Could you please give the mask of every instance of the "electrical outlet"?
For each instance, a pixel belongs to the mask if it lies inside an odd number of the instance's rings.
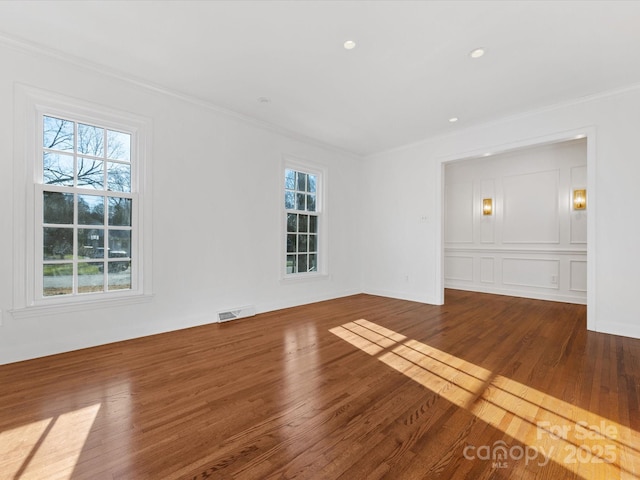
[[[551,284],[553,285],[557,285],[558,283],[558,276],[556,275],[551,275]]]

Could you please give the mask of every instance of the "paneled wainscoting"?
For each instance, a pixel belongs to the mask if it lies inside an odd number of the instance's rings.
[[[445,286],[449,288],[574,303],[586,304],[587,284],[587,252],[583,249],[544,249],[477,247],[470,248],[460,247],[447,247],[445,251]]]
[[[0,367],[0,477],[4,479],[151,479],[364,479],[597,479],[640,478],[640,341],[586,331],[585,306],[450,290],[442,307],[366,295],[359,295],[273,312],[246,319],[153,336]]]

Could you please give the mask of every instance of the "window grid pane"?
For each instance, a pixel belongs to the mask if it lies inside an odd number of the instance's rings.
[[[287,169],[285,172],[285,209],[292,210],[315,212],[317,208],[317,176],[305,173]]]
[[[64,263],[62,264],[43,265],[43,296],[48,297],[53,296],[73,294],[73,263]]]

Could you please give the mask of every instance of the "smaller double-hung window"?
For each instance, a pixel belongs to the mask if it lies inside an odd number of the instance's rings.
[[[321,231],[322,227],[321,208],[321,191],[322,173],[296,167],[286,167],[284,174],[284,199],[286,222],[285,276],[312,275],[321,272]]]

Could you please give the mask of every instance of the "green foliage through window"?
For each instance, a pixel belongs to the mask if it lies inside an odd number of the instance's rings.
[[[318,249],[319,245],[318,234],[319,215],[317,197],[318,175],[291,169],[285,169],[285,181],[284,202],[286,213],[286,274],[293,274],[313,272],[318,272]]]

